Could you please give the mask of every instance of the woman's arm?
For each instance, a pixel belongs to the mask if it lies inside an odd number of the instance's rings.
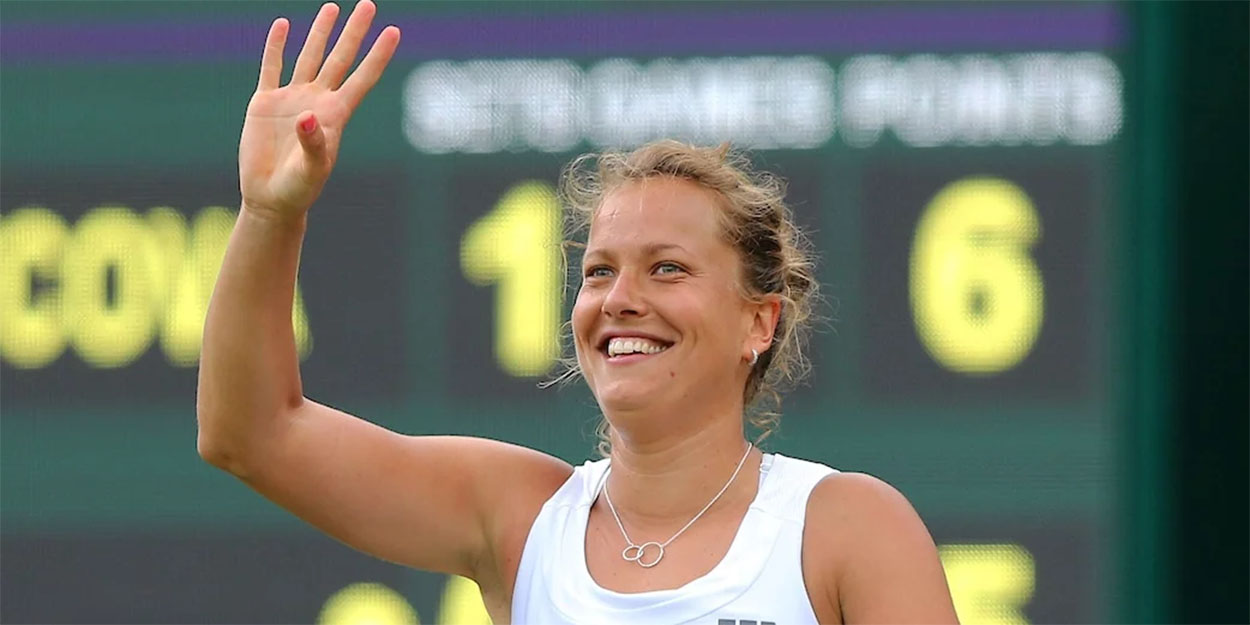
[[[301,386],[291,315],[297,269],[308,212],[332,170],[345,124],[392,57],[400,37],[397,27],[385,28],[356,71],[347,75],[376,9],[369,0],[359,2],[335,46],[323,63],[324,49],[339,10],[332,3],[322,6],[287,86],[279,86],[283,49],[289,26],[285,18],[274,21],[267,38],[258,87],[248,107],[239,150],[242,206],[210,304],[204,336],[197,403],[199,453],[209,462],[236,475],[265,496],[346,543],[383,558],[422,568],[491,579],[505,575],[518,532],[571,471],[566,463],[537,452],[493,441],[466,438],[403,436],[306,399]]]
[[[869,475],[853,473],[839,473],[827,477],[813,491],[809,500],[804,533],[804,576],[816,613],[822,623],[958,623],[943,569],[933,540],[920,518],[904,496],[887,483]]]

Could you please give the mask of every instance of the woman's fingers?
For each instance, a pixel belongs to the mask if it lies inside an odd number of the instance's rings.
[[[374,4],[369,0],[360,0],[347,21],[342,32],[316,78],[318,84],[328,89],[336,89],[342,82],[356,57],[363,39],[368,30],[376,11]]]
[[[315,179],[328,175],[327,170],[326,139],[323,130],[313,111],[305,111],[298,115],[296,120],[297,136],[303,149],[305,175]]]
[[[337,5],[331,2],[325,4],[321,7],[314,20],[308,36],[298,58],[293,73],[291,83],[294,84],[311,82],[316,77],[321,65],[327,43],[339,13],[339,9]]]
[[[349,110],[354,110],[371,88],[375,85],[394,54],[400,40],[400,31],[398,27],[389,26],[381,32],[368,53],[359,66],[343,84],[339,91],[347,103]]]
[[[272,24],[267,36],[261,64],[257,90],[260,91],[278,88],[282,69],[282,59],[286,38],[289,31],[289,22],[284,18],[277,18]]]

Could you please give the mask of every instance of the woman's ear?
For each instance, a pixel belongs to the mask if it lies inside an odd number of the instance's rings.
[[[770,294],[762,297],[760,301],[751,305],[753,315],[749,333],[749,343],[748,348],[757,350],[760,354],[770,348],[780,319],[782,305],[780,295]]]

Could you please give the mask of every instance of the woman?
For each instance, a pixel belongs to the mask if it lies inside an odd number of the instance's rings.
[[[814,284],[776,183],[743,172],[721,152],[662,141],[628,154],[601,157],[597,174],[575,163],[567,178],[567,195],[586,215],[589,231],[572,323],[577,363],[606,417],[606,459],[576,467],[536,451],[482,438],[402,436],[303,397],[290,316],[298,261],[308,211],[333,168],[343,127],[392,57],[401,33],[394,26],[384,29],[356,71],[347,74],[376,10],[370,0],[360,0],[329,56],[323,54],[339,9],[331,3],[321,7],[286,87],[278,86],[288,21],[278,18],[269,31],[256,92],[249,105],[239,151],[242,205],[212,300],[206,326],[198,395],[199,449],[203,457],[324,531],[359,550],[409,566],[475,578],[494,622],[726,623],[954,622],[954,611],[932,539],[906,499],[880,480],[761,452],[744,438],[745,407],[802,363],[797,341]]]

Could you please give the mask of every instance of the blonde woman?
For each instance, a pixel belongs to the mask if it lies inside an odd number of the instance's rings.
[[[749,420],[767,433],[778,416],[760,405],[805,368],[800,345],[816,290],[811,263],[784,203],[780,184],[719,149],[697,148],[666,140],[625,152],[578,159],[565,174],[565,196],[586,231],[582,278],[571,320],[577,367],[603,410],[603,459],[576,467],[537,451],[483,438],[402,436],[304,397],[290,316],[297,268],[308,212],[333,168],[345,123],[386,67],[401,37],[397,27],[384,28],[355,72],[348,73],[376,10],[370,0],[360,0],[330,54],[324,51],[339,10],[333,3],[322,6],[286,86],[278,85],[288,22],[278,18],[271,27],[240,143],[241,209],[212,300],[206,326],[198,394],[199,450],[204,458],[325,532],[364,552],[412,567],[462,575],[476,580],[495,623],[726,623],[954,622],[956,617],[933,541],[911,506],[896,490],[874,478],[761,451],[744,434]]]

